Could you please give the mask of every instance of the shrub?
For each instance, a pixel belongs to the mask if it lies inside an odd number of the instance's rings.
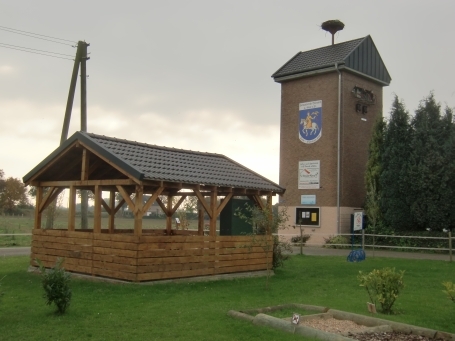
[[[69,306],[72,295],[72,292],[69,285],[70,281],[70,274],[66,272],[61,266],[64,260],[63,258],[58,258],[53,268],[47,270],[41,262],[40,260],[36,259],[40,269],[43,288],[45,292],[43,296],[46,300],[46,304],[50,305],[54,303],[57,307],[58,313],[63,314]]]
[[[339,235],[337,236],[329,236],[328,238],[324,238],[325,243],[324,247],[329,248],[333,248],[337,249],[342,248],[349,248],[349,239],[344,236]],[[344,244],[342,245],[336,245],[338,244]]]
[[[303,246],[309,240],[311,236],[307,234],[300,236],[295,236],[291,238],[291,242],[294,243],[300,243],[302,240]]]
[[[279,267],[284,266],[284,261],[288,259],[289,257],[289,253],[292,253],[293,251],[290,243],[283,239],[284,238],[280,238],[277,236],[273,236],[273,263],[272,267],[273,269],[277,269]]]
[[[404,284],[403,279],[404,271],[396,272],[394,268],[389,268],[388,267],[378,270],[374,269],[370,274],[365,274],[360,271],[358,277],[361,286],[365,287],[367,291],[372,303],[376,305],[377,303],[381,303],[381,311],[386,314],[392,314],[392,307],[398,297],[400,290],[404,288]]]
[[[448,297],[451,301],[455,303],[455,284],[451,282],[443,282],[442,284],[445,288],[447,290],[443,290],[443,291]]]

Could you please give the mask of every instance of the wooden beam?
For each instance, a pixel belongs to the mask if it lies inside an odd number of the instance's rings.
[[[130,179],[111,179],[107,180],[87,180],[83,181],[79,180],[71,181],[49,181],[39,182],[40,185],[44,187],[65,187],[67,188],[71,186],[82,187],[92,187],[97,185],[104,186],[121,186],[136,185],[136,182]]]
[[[219,216],[221,212],[232,197],[233,195],[233,193],[231,192],[223,199],[217,209],[216,214],[217,218]]]
[[[102,206],[110,216],[111,213],[111,207],[107,204],[103,198],[101,198],[101,204]]]
[[[75,229],[75,220],[76,200],[76,189],[73,185],[70,188],[69,198],[68,225],[68,231],[74,231]]]
[[[35,211],[34,228],[37,229],[41,229],[41,226],[42,214],[39,208],[40,208],[42,200],[43,200],[43,189],[41,186],[37,186],[39,187],[36,187],[36,198]]]
[[[172,207],[172,198],[174,198],[170,195],[168,195],[167,200],[166,220],[166,225],[167,235],[169,236],[171,232],[172,226],[172,213],[171,215]]]
[[[160,194],[161,194],[164,189],[164,187],[159,187],[155,192],[148,200],[145,204],[142,209],[142,213],[143,215],[146,214],[146,213],[150,207],[156,200]]]
[[[265,207],[263,202],[262,201],[261,197],[257,195],[248,195],[248,198],[254,202],[256,206],[262,210],[264,210]]]
[[[101,233],[101,201],[105,202],[103,201],[101,197],[102,193],[101,189],[99,185],[98,185],[96,186],[95,187],[95,191],[94,196],[95,194],[94,206],[95,204],[94,211],[94,225],[93,229],[94,233]]]
[[[133,180],[137,184],[141,184],[141,182],[133,177],[128,173],[120,167],[119,167],[113,162],[106,157],[105,157],[102,155],[97,153],[86,145],[84,143],[80,142],[81,145],[95,155],[104,161],[112,167],[116,169],[127,177]]]
[[[117,205],[114,210],[114,215],[118,212],[121,207],[126,203],[125,199],[122,198],[122,199]],[[114,201],[115,203],[115,198]]]
[[[88,149],[84,148],[82,154],[82,159],[81,176],[81,181],[88,180],[89,176],[89,163],[90,153],[86,150]]]
[[[91,163],[89,169],[88,174],[89,176],[102,165],[103,161],[97,158],[96,158],[94,162]]]
[[[156,201],[159,205],[163,211],[164,214],[165,212],[165,215],[168,215],[168,212],[166,207],[160,198],[158,197],[156,200]]]
[[[175,212],[178,208],[183,202],[187,196],[186,195],[182,195],[178,202],[176,204],[172,209],[171,211],[171,215],[175,213]]]
[[[108,225],[109,233],[113,233],[114,232],[115,222],[116,207],[115,206],[115,191],[110,191],[110,197],[109,201],[110,206],[109,215],[109,223]]]
[[[134,220],[134,235],[137,236],[141,236],[142,234],[142,225],[143,209],[142,211],[143,203],[143,186],[136,185],[135,197],[135,201]]]
[[[53,191],[54,191],[55,187],[50,187],[46,193],[44,197],[45,198],[42,198],[40,206],[38,207],[40,212],[41,212],[48,206],[50,202],[49,199],[52,195]]]
[[[122,186],[117,186],[117,188],[120,193],[122,197],[125,201],[129,207],[133,214],[135,213],[136,209],[135,205],[131,199],[130,196]]]
[[[207,203],[204,197],[201,193],[200,191],[195,189],[194,192],[198,198],[200,203],[201,203],[203,207],[209,216],[211,219],[212,217],[212,211],[211,213],[210,208]]]
[[[36,186],[32,183],[35,183],[35,179],[36,179],[50,168],[54,166],[64,154],[68,153],[69,150],[73,148],[74,145],[70,145],[58,155],[56,156],[48,163],[36,173],[33,176],[26,184],[25,182],[25,186],[30,185]],[[45,187],[50,187],[48,186],[42,186]]]
[[[197,211],[198,213],[198,235],[203,236],[204,234],[204,213],[202,205],[198,199]]]
[[[210,210],[211,214],[210,221],[210,230],[209,235],[213,237],[217,236],[216,235],[216,222],[217,217],[216,213],[217,209],[217,190],[215,187],[214,189],[211,193],[210,202]]]

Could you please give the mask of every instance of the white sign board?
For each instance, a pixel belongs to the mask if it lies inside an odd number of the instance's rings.
[[[355,212],[354,215],[354,223],[353,230],[356,231],[362,230],[363,224],[363,212]]]
[[[298,174],[299,172],[298,183],[298,189],[320,189],[320,160],[315,160],[313,161],[299,161],[299,167]]]

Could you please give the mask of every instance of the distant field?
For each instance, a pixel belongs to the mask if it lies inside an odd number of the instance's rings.
[[[31,233],[34,223],[33,212],[27,212],[30,214],[23,216],[0,216],[0,247],[19,246],[31,246],[31,236],[21,236],[16,234],[30,233]],[[163,229],[166,227],[166,223],[165,219],[151,219],[145,218],[143,221],[143,229]],[[115,222],[115,227],[119,229],[133,229],[134,225],[134,219],[128,218],[116,217]],[[67,229],[67,216],[66,211],[59,214],[54,224],[55,229]],[[196,230],[198,224],[197,220],[189,220],[189,229],[193,229]],[[108,228],[108,217],[105,215],[102,219],[102,228]],[[88,217],[89,227],[93,227],[93,217]],[[76,217],[76,226],[80,228],[80,217]],[[11,236],[2,236],[2,234],[15,234]],[[45,220],[43,217],[43,228],[45,225]],[[219,228],[219,220],[217,224]]]

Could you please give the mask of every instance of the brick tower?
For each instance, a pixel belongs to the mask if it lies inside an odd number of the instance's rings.
[[[274,81],[281,84],[280,170],[280,186],[285,187],[287,191],[280,200],[280,206],[287,207],[291,225],[301,225],[321,234],[320,238],[312,237],[308,243],[319,244],[323,242],[322,235],[349,233],[350,215],[357,209],[363,207],[365,198],[364,174],[368,155],[368,146],[376,118],[382,115],[382,88],[390,84],[391,78],[371,37],[366,37],[332,45],[309,51],[298,53],[272,75]],[[292,230],[287,233],[296,233]]]

